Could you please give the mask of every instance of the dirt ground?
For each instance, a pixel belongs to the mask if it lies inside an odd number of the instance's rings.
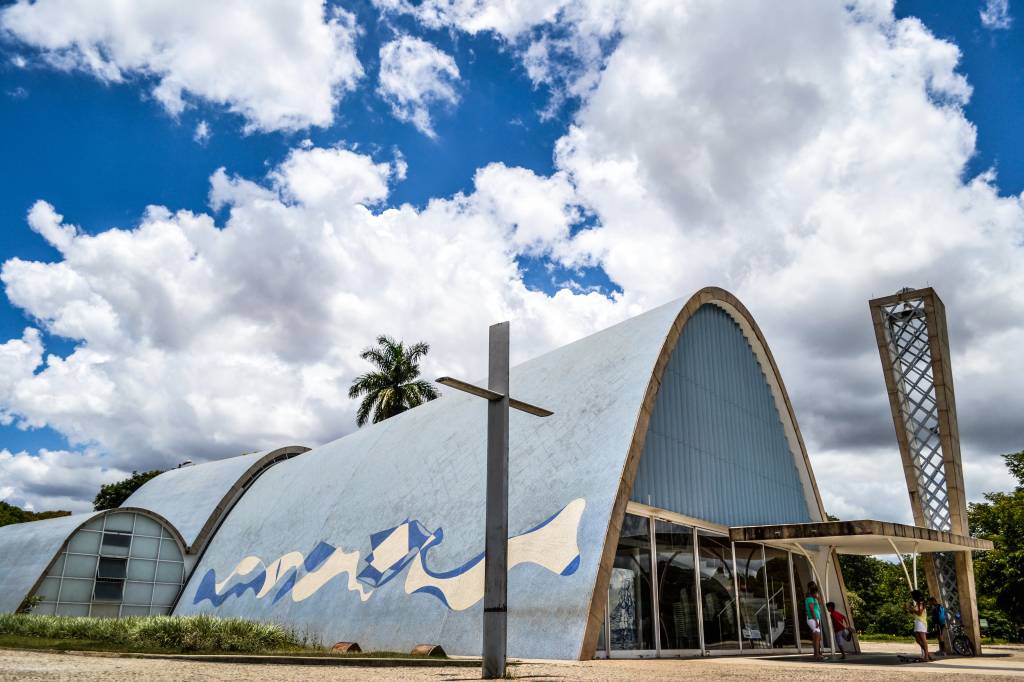
[[[602,682],[631,682],[635,680],[787,680],[852,680],[866,682],[900,679],[915,680],[941,680],[976,675],[988,680],[1024,678],[1024,646],[993,646],[987,648],[984,656],[975,658],[952,658],[929,664],[899,664],[896,654],[913,652],[912,645],[867,643],[865,654],[842,661],[813,663],[806,657],[738,657],[677,660],[558,662],[525,661],[512,668],[512,676],[517,679],[562,681],[591,680]],[[443,668],[419,669],[404,667],[380,668],[261,665],[107,657],[0,649],[0,680],[158,680],[246,680],[259,679],[316,681],[381,680],[421,680],[446,681],[479,679],[479,673],[473,668]]]

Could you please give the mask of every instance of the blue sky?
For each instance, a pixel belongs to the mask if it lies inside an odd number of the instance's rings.
[[[254,126],[250,115],[227,111],[250,95],[229,93],[219,102],[199,93],[213,83],[157,64],[132,65],[110,47],[123,35],[97,41],[100,56],[121,69],[123,80],[101,78],[42,39],[46,6],[0,35],[0,261],[72,262],[25,221],[29,208],[42,199],[87,235],[140,227],[149,204],[210,215],[224,229],[238,202],[210,208],[211,177],[217,170],[265,186],[298,150],[345,149],[389,167],[387,199],[371,201],[373,213],[411,203],[411,218],[435,226],[435,211],[511,227],[505,249],[518,273],[481,292],[481,317],[520,313],[538,328],[523,345],[535,353],[707,283],[723,284],[756,302],[764,295],[762,323],[778,341],[804,425],[825,469],[848,453],[892,458],[891,435],[870,355],[846,342],[866,332],[858,302],[906,283],[942,282],[957,310],[980,311],[966,291],[985,288],[977,273],[1007,267],[980,254],[977,267],[956,280],[942,253],[897,270],[852,257],[819,273],[774,249],[742,221],[764,215],[765,235],[792,230],[797,240],[814,233],[827,189],[809,190],[801,205],[784,205],[772,197],[794,194],[791,178],[817,161],[815,146],[839,129],[843,108],[826,75],[793,76],[792,91],[777,85],[815,60],[813,27],[839,36],[864,31],[888,41],[915,16],[925,24],[924,37],[886,51],[895,75],[922,69],[894,88],[927,88],[920,111],[936,114],[935,129],[891,168],[905,168],[906,221],[933,223],[925,207],[942,183],[920,159],[945,159],[958,186],[943,192],[970,194],[969,181],[990,168],[998,174],[984,198],[965,200],[963,231],[1002,215],[1011,245],[1021,229],[1011,205],[1023,190],[1024,40],[1015,4],[897,2],[892,17],[883,8],[870,31],[840,15],[847,10],[809,5],[773,13],[769,2],[735,18],[735,34],[720,37],[733,55],[702,39],[731,23],[707,13],[707,26],[678,24],[678,42],[662,51],[633,37],[658,25],[617,3],[610,30],[581,3],[559,0],[560,11],[522,17],[436,15],[383,9],[388,3],[342,3],[357,28],[352,34],[361,74],[350,88],[338,84],[329,125]],[[172,437],[135,455],[112,420],[162,432],[168,424],[141,410],[86,415],[89,408],[27,407],[24,398],[0,405],[12,422],[0,428],[0,449],[33,457],[42,449],[87,453],[114,473],[248,447],[245,431]],[[400,118],[380,90],[380,48],[403,36],[414,37],[455,60],[454,101],[427,102],[433,135]],[[49,305],[26,278],[25,296],[38,298],[20,307],[0,298],[0,343],[20,338],[26,326],[40,329],[45,353],[68,359],[77,349],[103,347],[96,339],[61,337],[57,322],[32,315]],[[843,301],[833,329],[801,327],[792,314],[768,303],[770,286],[821,281],[821,301]],[[878,125],[872,143],[907,142],[920,121],[895,109],[899,96],[868,78],[857,82],[878,101],[859,114],[862,125]],[[1013,445],[1020,429],[990,427],[979,419],[973,449],[978,462],[977,487],[1000,485],[996,453]],[[677,78],[649,82],[678,98],[663,106],[641,85],[634,103],[613,89],[630,64],[654,62]],[[228,386],[192,396],[186,408],[157,380],[141,394],[157,394],[201,423],[203,406],[233,399]],[[534,201],[538,217],[557,214],[552,231],[530,242],[507,214]],[[970,402],[970,391],[986,382],[984,363],[964,351],[966,415],[988,411],[984,398]],[[123,338],[105,350],[113,364],[130,365],[133,349],[155,350],[152,337]],[[185,108],[175,113],[153,91],[167,74],[185,81]],[[780,32],[777,44],[736,38],[763,12]],[[823,384],[816,356],[849,359],[844,386]],[[12,499],[35,504],[68,503],[75,495],[34,493],[12,478]],[[870,179],[851,180],[846,205],[881,206]],[[851,40],[848,52],[821,52],[821,64],[869,69]],[[985,314],[979,312],[954,331],[984,347]],[[330,327],[340,348],[364,346],[372,331],[344,336],[344,315]],[[304,436],[317,441],[346,431],[317,419]],[[374,308],[382,321],[401,329],[415,313]],[[791,39],[807,51],[795,68],[776,47]],[[482,190],[473,181],[490,164],[500,164],[493,188]],[[989,4],[1004,12],[1004,26],[983,25],[980,13]],[[290,361],[313,350],[274,347],[267,356]],[[978,137],[964,164],[959,158],[970,123]],[[473,370],[481,358],[453,346],[449,352]],[[751,83],[765,88],[761,105],[735,104],[752,93]],[[794,107],[778,126],[766,101]],[[297,301],[273,313],[288,317],[317,301]],[[954,72],[941,41],[954,44],[962,53]],[[826,281],[834,272],[858,272],[855,282]],[[721,68],[723,83],[703,83],[698,76]],[[968,99],[957,81],[936,76],[962,75],[973,90]],[[793,164],[787,145],[804,150],[806,163]],[[121,320],[144,314],[109,303]],[[994,236],[985,253],[1007,255]],[[138,389],[109,378],[115,393]],[[744,243],[761,257],[735,257]],[[544,203],[561,192],[571,197],[552,207]],[[1013,326],[1000,338],[1010,344],[1021,328]],[[202,121],[208,126],[208,139],[194,139]],[[259,300],[261,322],[274,300]],[[863,491],[878,491],[879,482],[865,478]],[[663,142],[649,140],[648,130],[663,130]],[[453,234],[470,234],[477,223],[468,222]],[[518,188],[507,206],[501,192]],[[269,429],[256,444],[281,435]],[[665,24],[683,20],[666,10]],[[303,411],[312,394],[299,391]],[[213,294],[196,292],[197,306]],[[186,330],[187,319],[166,321]]]

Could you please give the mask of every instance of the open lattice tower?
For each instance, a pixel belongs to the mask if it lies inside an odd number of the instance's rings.
[[[956,409],[944,304],[932,288],[904,289],[894,295],[871,300],[870,307],[914,518],[917,525],[969,536]],[[930,594],[938,596],[952,613],[959,613],[976,652],[980,652],[980,634],[971,554],[966,552],[932,554],[924,564]]]

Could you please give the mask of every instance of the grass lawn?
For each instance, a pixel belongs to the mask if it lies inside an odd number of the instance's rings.
[[[915,640],[911,635],[896,635],[873,633],[858,633],[858,639],[863,642],[890,642],[914,644]],[[982,638],[982,646],[997,644],[1008,644],[1007,640],[999,638]],[[929,641],[935,641],[934,636],[930,636]]]
[[[415,658],[408,652],[376,652],[342,653],[326,649],[320,640],[278,625],[237,619],[221,619],[209,616],[155,616],[114,619],[16,614],[0,614],[0,647],[46,650],[68,650],[171,654],[262,655]]]
[[[107,641],[66,638],[62,639],[19,635],[0,634],[0,648],[28,649],[54,651],[87,651],[129,653],[176,654],[259,655],[307,656],[328,656],[362,658],[421,658],[408,653],[381,651],[354,653],[344,653],[316,648],[286,648],[255,652],[226,651],[218,649],[200,650],[121,645]]]

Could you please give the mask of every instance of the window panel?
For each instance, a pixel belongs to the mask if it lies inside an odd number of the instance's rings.
[[[62,581],[61,588],[60,601],[88,603],[91,599],[93,583],[91,579],[87,580],[71,578],[66,578]]]
[[[126,577],[127,560],[123,559],[102,557],[99,560],[96,576],[100,578],[109,578],[122,579]]]
[[[69,616],[89,616],[89,604],[71,604],[65,603],[63,601],[57,606],[55,611],[56,615]],[[88,598],[84,601],[88,602]]]
[[[132,538],[131,556],[152,559],[156,559],[160,541],[159,539],[143,537],[137,535]]]
[[[155,579],[156,565],[156,561],[137,559],[133,558],[128,561],[127,577],[132,580],[147,581],[152,581]]]
[[[764,550],[766,559],[767,599],[768,628],[773,648],[788,647],[795,647],[794,621],[792,610],[793,599],[789,575],[788,551],[766,546]]]
[[[56,606],[55,602],[42,602],[34,607],[31,612],[32,614],[39,615],[54,615]]]
[[[120,580],[103,580],[97,579],[95,583],[94,596],[95,600],[100,601],[121,601],[124,587],[124,581]]]
[[[170,607],[161,607],[155,606],[151,608],[150,613],[153,615],[169,615],[171,611]]]
[[[104,520],[101,514],[100,516],[96,517],[87,522],[83,527],[89,529],[100,531],[103,529]]]
[[[56,601],[60,584],[60,579],[48,577],[43,580],[39,588],[34,594],[45,600],[50,601]]]
[[[655,648],[653,633],[653,603],[649,522],[647,518],[626,513],[610,579],[608,603],[610,622],[610,642],[612,650],[650,650]]]
[[[739,589],[741,633],[744,649],[763,649],[772,647],[772,633],[769,626],[769,617],[766,590],[765,564],[762,546],[758,544],[737,542],[734,546],[734,551]]]
[[[165,606],[171,606],[178,593],[180,586],[174,585],[154,584],[153,601],[154,605]]]
[[[125,585],[123,600],[126,603],[141,605],[148,605],[152,602],[153,584],[149,583],[128,581]]]
[[[96,555],[80,555],[68,554],[64,572],[64,577],[88,578],[91,579],[95,576],[96,571],[97,559]]]
[[[166,582],[181,583],[183,568],[182,564],[171,562],[160,561],[157,568],[156,579],[159,582]]]
[[[105,527],[107,531],[116,530],[130,533],[133,528],[133,524],[134,514],[126,512],[108,514],[105,519]]]
[[[691,528],[663,521],[655,520],[655,540],[658,576],[660,644],[663,650],[699,649],[699,629],[695,581],[693,532]]]
[[[104,532],[101,549],[101,553],[108,556],[114,556],[123,557],[128,555],[129,547],[131,543],[131,535],[118,532]]]
[[[182,560],[182,556],[177,544],[174,540],[168,539],[161,540],[160,556],[161,560],[171,560],[180,561]]]
[[[143,535],[153,536],[159,538],[161,534],[161,528],[159,523],[152,519],[137,513],[135,521],[135,528],[134,533],[136,536]]]
[[[121,613],[122,617],[137,616],[148,616],[150,612],[150,607],[146,606],[135,606],[126,604],[121,606]],[[127,593],[127,586],[126,591]]]
[[[811,633],[807,621],[807,589],[810,582],[814,581],[813,573],[809,563],[804,556],[794,553],[792,555],[794,574],[794,580],[798,605],[798,620],[803,646],[812,647]],[[825,602],[823,595],[819,594],[818,607],[821,617],[822,642],[824,647],[830,640],[828,629],[830,625],[830,619],[824,606]]]
[[[106,618],[118,618],[120,611],[120,604],[112,603],[92,603],[91,614],[93,617]]]
[[[733,579],[732,550],[730,541],[726,538],[700,531],[698,536],[699,564],[705,649],[738,649],[735,593]]]
[[[100,537],[100,533],[94,531],[82,530],[78,530],[72,538],[68,546],[68,552],[91,554],[97,554],[99,550]]]
[[[61,553],[48,572],[47,575],[57,577],[61,576],[65,561],[66,557],[66,553]]]

